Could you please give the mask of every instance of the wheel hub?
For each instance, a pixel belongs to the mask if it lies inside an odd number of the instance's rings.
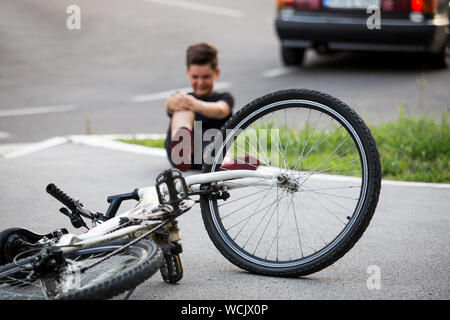
[[[293,193],[299,191],[299,185],[298,180],[286,174],[279,174],[276,178],[279,187],[286,189],[288,191]]]

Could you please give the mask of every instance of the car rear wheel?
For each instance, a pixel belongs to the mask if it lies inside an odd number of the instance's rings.
[[[447,68],[450,64],[450,40],[447,36],[447,40],[446,43],[440,52],[432,54],[431,53],[430,60],[432,67],[438,68],[440,69]]]
[[[305,50],[306,49],[292,48],[282,46],[281,49],[281,55],[283,63],[287,66],[292,65],[301,65],[303,61]]]

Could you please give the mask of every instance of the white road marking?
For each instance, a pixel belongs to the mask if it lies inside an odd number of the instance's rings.
[[[16,150],[3,155],[3,157],[8,159],[15,158],[21,156],[26,155],[47,149],[56,146],[63,144],[68,142],[68,139],[65,137],[54,137],[37,143],[29,144],[28,144],[22,148],[19,148]]]
[[[4,156],[11,153],[24,148],[33,144],[34,143],[11,143],[3,144],[4,143],[0,144],[0,158],[6,157]]]
[[[94,137],[111,140],[124,139],[130,140],[133,139],[141,140],[148,139],[158,140],[167,138],[165,133],[135,133],[133,134],[113,134],[93,135],[89,135],[89,137]],[[73,135],[69,137],[73,137],[82,136],[84,135]]]
[[[184,0],[145,0],[145,2],[153,3],[175,7],[180,8],[193,10],[208,13],[237,18],[241,18],[245,16],[242,11],[218,6],[201,3],[192,1]]]
[[[44,106],[24,108],[1,110],[0,111],[0,117],[5,117],[18,116],[29,115],[40,114],[60,112],[66,112],[71,111],[76,109],[77,107],[76,105],[70,104],[70,105],[48,106]]]
[[[289,74],[297,71],[300,69],[297,67],[279,67],[281,68],[276,68],[264,71],[261,75],[264,78],[272,78]]]
[[[11,134],[7,132],[1,131],[0,132],[0,139],[5,139],[11,136]]]
[[[66,143],[78,144],[109,149],[137,154],[167,158],[166,150],[162,148],[155,148],[115,141],[113,140],[122,137],[127,137],[130,135],[69,135],[71,136],[59,137],[55,137],[35,143],[25,143],[0,145],[0,157],[7,159],[15,158],[37,152]],[[157,138],[159,139],[165,137],[165,134],[139,134],[132,137],[141,138]]]
[[[130,99],[134,102],[147,102],[151,101],[164,100],[168,98],[173,94],[177,92],[182,92],[186,93],[192,91],[192,87],[186,87],[188,88],[183,88],[171,90],[160,92],[140,95],[134,96]],[[217,82],[214,86],[214,90],[221,90],[226,89],[231,87],[233,85],[229,82]]]

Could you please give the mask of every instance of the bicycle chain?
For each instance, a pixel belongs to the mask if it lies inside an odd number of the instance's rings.
[[[161,228],[170,222],[170,220],[162,223],[156,227],[148,231],[142,235],[126,244],[108,254],[103,258],[89,266],[80,269],[80,272],[83,273],[87,270],[94,267],[126,249],[131,246],[142,240]]]

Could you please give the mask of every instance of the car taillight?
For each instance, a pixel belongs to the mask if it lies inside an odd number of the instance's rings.
[[[381,5],[381,11],[395,11],[427,13],[436,13],[438,0],[382,0]]]
[[[412,11],[416,11],[414,10],[413,9],[413,3],[414,1],[421,2],[421,11],[417,11],[419,12],[426,13],[436,13],[437,11],[438,4],[438,0],[411,0],[411,7]],[[417,9],[419,9],[419,4],[417,4]]]
[[[300,9],[320,9],[321,4],[321,0],[297,0],[295,6],[296,7]]]
[[[291,7],[301,9],[320,9],[322,0],[277,0],[277,6],[278,8],[282,8]]]
[[[411,0],[411,11],[414,12],[422,12],[423,2],[423,0]]]
[[[410,2],[414,0],[382,0],[381,5],[381,10],[384,11],[409,11],[410,9]]]
[[[277,0],[277,6],[278,8],[289,7],[293,7],[295,2],[295,0]]]

